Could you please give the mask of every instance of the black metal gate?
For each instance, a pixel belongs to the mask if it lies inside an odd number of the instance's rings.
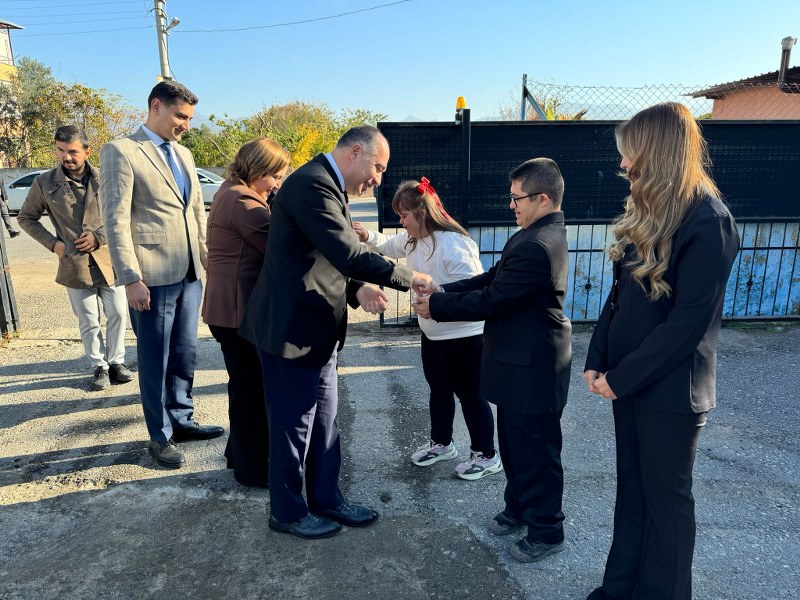
[[[484,268],[494,265],[508,236],[516,230],[508,203],[508,172],[520,163],[535,156],[548,156],[559,163],[566,185],[563,207],[567,221],[570,246],[571,278],[565,311],[575,321],[595,321],[608,290],[611,269],[602,252],[610,237],[610,220],[621,212],[628,184],[619,175],[619,158],[613,133],[618,121],[470,122],[467,110],[462,121],[451,123],[382,123],[378,125],[391,147],[391,164],[377,192],[379,229],[388,233],[400,226],[391,208],[391,196],[401,181],[427,176],[436,188],[448,212],[469,230],[480,249]],[[793,318],[800,316],[800,258],[798,233],[800,189],[800,121],[704,121],[700,123],[709,145],[713,176],[738,222],[743,243],[728,285],[724,311],[726,319]],[[384,325],[413,324],[405,296],[398,294],[394,313],[386,314]]]

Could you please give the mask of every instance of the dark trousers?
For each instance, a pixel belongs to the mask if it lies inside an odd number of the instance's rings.
[[[421,341],[421,355],[424,374],[430,389],[429,407],[431,420],[431,441],[447,446],[452,440],[455,403],[454,394],[460,400],[465,422],[470,435],[472,451],[490,453],[494,451],[494,419],[488,402],[483,399],[480,393],[480,369],[483,335],[445,340],[431,340],[423,334]]]
[[[604,591],[614,597],[652,599],[691,599],[691,569],[695,538],[695,515],[692,488],[692,470],[701,428],[706,423],[706,413],[684,414],[653,410],[631,402],[616,400],[612,402],[615,426],[617,465],[617,494],[615,507],[613,540],[607,561],[603,584]]]
[[[563,470],[561,461],[562,435],[560,423],[561,413],[530,415],[506,410],[498,405],[497,413],[499,449],[507,481],[504,498],[506,504],[505,511],[508,515],[525,523],[528,527],[527,540],[551,544],[558,543],[564,540],[562,503],[563,491]]]
[[[321,368],[301,365],[294,361],[259,350],[262,366],[265,394],[271,431],[269,473],[271,515],[281,523],[295,522],[310,512],[338,507],[344,500],[338,485],[341,462],[340,438],[336,419],[338,406],[337,353],[334,349],[328,363]],[[307,505],[301,494],[305,478]]]
[[[195,366],[198,318],[202,287],[201,280],[185,278],[178,283],[162,286],[150,286],[150,311],[130,310],[131,325],[137,337],[137,351],[140,391],[145,420],[150,438],[160,443],[164,443],[171,438],[173,430],[189,426],[192,422],[193,411],[192,389]]]
[[[245,485],[265,487],[268,482],[269,444],[269,431],[262,376],[261,362],[256,347],[237,334],[237,329],[210,325],[209,329],[214,337],[220,344],[229,378],[228,385],[230,432],[225,452],[229,467],[233,468],[235,480]]]
[[[10,234],[14,229],[10,215],[7,202],[1,199],[0,200],[0,217],[4,223],[6,228]]]

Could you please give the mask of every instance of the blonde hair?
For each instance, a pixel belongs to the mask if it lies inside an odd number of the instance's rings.
[[[636,252],[632,276],[653,301],[672,295],[672,288],[664,278],[671,256],[673,238],[685,216],[702,195],[720,196],[717,189],[706,169],[709,164],[706,143],[694,118],[686,107],[678,103],[669,102],[655,105],[639,112],[633,118],[617,126],[615,134],[618,151],[632,163],[624,175],[629,181],[631,193],[626,200],[625,212],[613,222],[616,241],[608,247],[609,258],[616,261],[621,260],[628,245],[632,243]]]
[[[452,231],[468,237],[467,231],[451,217],[444,209],[437,193],[429,185],[423,193],[417,189],[422,185],[418,180],[408,180],[400,183],[392,201],[392,208],[398,214],[405,210],[412,213],[415,219],[430,233],[437,231]],[[412,237],[407,243],[413,251],[416,247],[418,240]],[[436,245],[435,237],[431,236],[432,246],[431,257]]]
[[[290,164],[290,153],[276,142],[268,138],[260,137],[244,143],[238,151],[233,161],[228,167],[227,172],[228,178],[237,180],[244,185],[249,187],[250,183],[263,177],[276,174]]]

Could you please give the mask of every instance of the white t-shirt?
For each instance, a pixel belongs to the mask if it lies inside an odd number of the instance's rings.
[[[404,231],[400,234],[389,236],[378,232],[370,231],[366,244],[371,249],[393,258],[406,258],[408,266],[413,270],[431,275],[437,283],[444,284],[466,279],[483,272],[477,245],[472,239],[456,232],[446,231],[435,231],[432,235],[418,240],[414,250],[407,244],[410,235]],[[432,319],[419,318],[420,327],[427,337],[432,340],[453,339],[483,334],[484,321],[471,321],[440,323]],[[432,241],[431,237],[435,238],[435,249]]]

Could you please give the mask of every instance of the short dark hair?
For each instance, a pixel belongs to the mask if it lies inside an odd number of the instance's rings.
[[[563,199],[564,187],[564,181],[557,163],[549,158],[540,157],[526,161],[512,170],[509,175],[509,182],[519,181],[523,190],[526,194],[545,193],[550,197],[555,208],[560,208]]]
[[[78,141],[82,143],[84,149],[89,148],[89,142],[88,137],[84,129],[75,125],[66,125],[57,128],[54,135],[54,141],[66,143],[72,143]]]
[[[337,148],[345,148],[353,146],[355,144],[360,144],[364,149],[367,154],[373,155],[376,153],[375,142],[378,138],[383,136],[377,128],[369,125],[361,125],[349,129],[341,136],[336,145]]]
[[[199,100],[196,95],[183,85],[175,81],[169,80],[159,82],[152,90],[148,98],[148,112],[153,100],[157,98],[163,103],[170,106],[180,102],[186,103],[193,106],[197,104]]]

